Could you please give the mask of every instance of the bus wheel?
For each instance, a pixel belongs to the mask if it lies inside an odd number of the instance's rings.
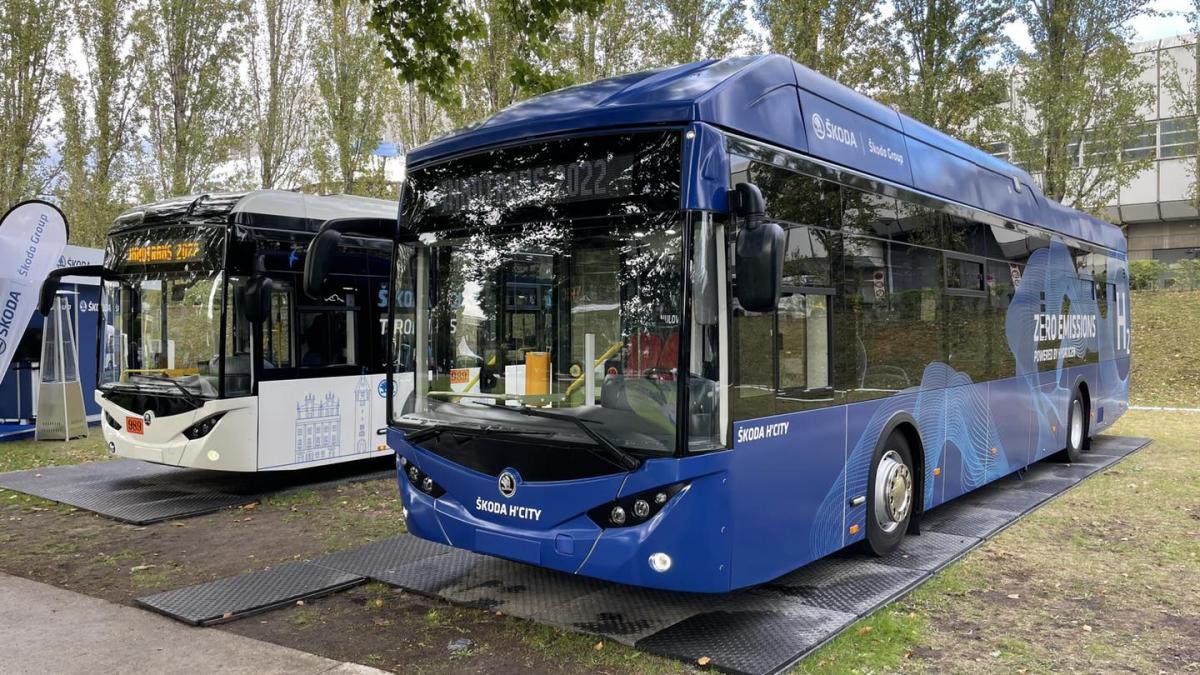
[[[1072,463],[1081,461],[1088,437],[1087,422],[1087,415],[1080,390],[1076,389],[1073,394],[1068,410],[1068,427],[1067,445],[1065,452],[1065,459]]]
[[[882,447],[877,450],[870,474],[867,510],[867,545],[875,555],[884,555],[896,549],[908,528],[915,503],[913,465],[910,446],[902,433],[893,432]]]

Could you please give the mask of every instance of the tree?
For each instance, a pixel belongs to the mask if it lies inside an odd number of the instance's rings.
[[[480,0],[474,8],[481,28],[471,39],[464,40],[459,47],[462,54],[471,67],[459,73],[452,93],[443,92],[441,96],[434,96],[443,103],[456,125],[463,125],[482,119],[515,102],[519,93],[513,69],[517,41],[514,36],[517,27],[510,17],[511,3],[507,0]]]
[[[0,136],[0,209],[6,209],[20,200],[41,193],[50,177],[44,163],[47,154],[45,144],[49,130],[48,121],[53,104],[57,76],[53,57],[62,44],[57,32],[66,15],[60,0],[4,0],[0,6]]]
[[[754,15],[767,32],[769,48],[848,86],[861,87],[872,81],[879,71],[884,48],[879,0],[754,0]]]
[[[253,120],[252,135],[258,168],[258,183],[263,188],[289,187],[298,181],[310,101],[308,94],[311,74],[306,23],[309,7],[309,0],[255,0],[251,9],[252,15],[247,67],[249,98]]]
[[[911,117],[954,136],[980,142],[994,111],[1008,97],[1009,75],[994,65],[1006,43],[1002,32],[1013,16],[1012,0],[895,0],[890,51],[891,67],[884,70],[888,77],[880,98]]]
[[[1173,100],[1172,111],[1175,115],[1190,121],[1191,133],[1195,139],[1197,120],[1200,115],[1200,80],[1197,76],[1197,71],[1200,66],[1200,36],[1192,47],[1193,54],[1189,62],[1180,65],[1179,69],[1168,67],[1164,69],[1163,78],[1164,85]],[[1188,189],[1193,205],[1200,207],[1200,155],[1193,150],[1188,165],[1189,182]],[[1200,0],[1194,0],[1191,11],[1186,15],[1192,34],[1200,33]]]
[[[74,27],[80,40],[86,73],[80,78],[66,73],[59,81],[59,97],[62,108],[61,178],[57,189],[64,212],[72,226],[72,240],[85,245],[101,245],[112,221],[126,205],[125,182],[138,119],[136,91],[140,83],[133,56],[133,9],[131,0],[95,0],[91,2],[76,2],[73,8]]]
[[[1018,100],[1009,128],[1016,159],[1030,171],[1042,175],[1042,188],[1046,196],[1081,210],[1098,213],[1152,160],[1148,157],[1132,162],[1121,155],[1121,148],[1131,146],[1142,132],[1140,110],[1153,104],[1153,92],[1149,85],[1137,82],[1143,67],[1125,43],[1132,37],[1128,22],[1147,13],[1147,0],[1034,0],[1019,5],[1018,16],[1028,25],[1032,48],[1018,54],[1017,88]]]
[[[351,193],[355,191],[356,177],[366,169],[367,161],[378,144],[383,119],[380,86],[388,86],[385,64],[375,36],[367,24],[366,7],[350,0],[334,0],[315,4],[315,16],[312,28],[314,36],[314,65],[322,109],[314,157],[322,183],[336,183],[340,192]]]
[[[242,0],[150,0],[139,21],[137,47],[145,77],[141,100],[147,119],[147,140],[154,170],[155,197],[192,194],[212,184],[214,171],[227,162],[237,144],[242,106],[236,73],[241,57],[247,8]]]
[[[465,41],[478,36],[483,31],[483,24],[478,14],[464,4],[463,0],[362,0],[370,9],[369,23],[381,40],[386,58],[403,82],[416,84],[420,91],[438,100],[444,101],[469,66],[460,48]],[[343,2],[354,0],[329,0]]]
[[[1153,289],[1157,285],[1159,278],[1167,267],[1158,259],[1137,259],[1129,262],[1128,267],[1131,288],[1143,290]]]
[[[559,42],[557,33],[564,18],[583,13],[597,14],[605,6],[605,0],[496,0],[469,7],[463,0],[364,0],[371,8],[370,23],[380,38],[386,57],[402,82],[415,84],[422,92],[454,107],[458,104],[451,96],[470,68],[470,41],[495,37],[494,29],[503,28],[507,37],[504,47],[508,53],[507,82],[525,95],[539,93],[568,84],[570,80],[560,71],[545,67]]]
[[[652,0],[650,10],[653,19],[650,23],[654,30],[648,49],[655,65],[671,65],[690,62],[706,58],[720,58],[730,55],[746,38],[746,15],[741,0]]]

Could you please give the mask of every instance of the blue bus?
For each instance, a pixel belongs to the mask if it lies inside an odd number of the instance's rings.
[[[625,584],[695,592],[721,592],[765,582],[852,544],[882,555],[895,549],[929,509],[1047,457],[1078,460],[1091,438],[1126,410],[1130,353],[1126,245],[1120,229],[1045,198],[1029,174],[892,110],[779,55],[707,61],[598,81],[533,98],[411,152],[396,230],[390,325],[393,346],[388,441],[396,452],[407,528],[424,539],[508,559]],[[320,292],[322,254],[346,234],[333,224],[310,245],[304,283]]]

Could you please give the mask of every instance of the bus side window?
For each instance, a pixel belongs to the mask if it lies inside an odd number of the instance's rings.
[[[263,325],[264,335],[264,368],[289,368],[295,366],[292,354],[291,289],[287,284],[276,283],[270,295],[268,316]]]
[[[332,305],[320,308],[304,308],[299,313],[298,341],[301,367],[309,368],[357,364],[355,345],[356,308],[353,293],[346,293],[342,306]]]

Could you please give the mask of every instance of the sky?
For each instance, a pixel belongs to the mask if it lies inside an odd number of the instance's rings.
[[[1192,32],[1184,15],[1196,8],[1193,0],[1150,0],[1148,7],[1160,16],[1143,16],[1131,21],[1130,26],[1135,33],[1134,42],[1162,39]],[[1027,32],[1023,23],[1017,22],[1010,25],[1004,32],[1018,46],[1024,49],[1030,46]]]

